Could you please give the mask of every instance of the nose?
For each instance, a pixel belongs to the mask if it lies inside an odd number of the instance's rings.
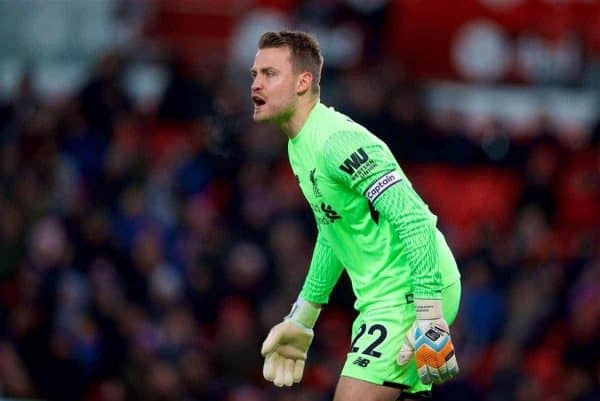
[[[262,83],[259,76],[257,76],[253,79],[251,87],[252,92],[258,91],[258,90],[262,88]]]

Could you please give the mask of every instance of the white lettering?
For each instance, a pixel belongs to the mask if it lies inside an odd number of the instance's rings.
[[[374,202],[381,194],[391,186],[401,180],[401,177],[398,172],[394,171],[381,177],[370,187],[366,190],[365,195],[370,202]]]

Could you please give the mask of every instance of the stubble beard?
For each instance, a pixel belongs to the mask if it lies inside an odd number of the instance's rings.
[[[260,113],[257,114],[256,111],[253,115],[253,120],[257,123],[272,123],[278,125],[283,123],[290,118],[293,113],[294,108],[292,104],[287,104],[287,105],[270,110],[266,109],[262,109]]]
[[[253,119],[255,123],[262,123],[267,121],[267,119],[266,118],[261,116],[261,115],[254,112],[253,115]]]

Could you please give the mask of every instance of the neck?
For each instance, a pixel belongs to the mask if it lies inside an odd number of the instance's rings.
[[[296,108],[291,111],[289,117],[277,124],[278,128],[290,139],[291,139],[298,135],[305,123],[314,107],[318,101],[318,97],[314,97],[304,102],[299,102]]]

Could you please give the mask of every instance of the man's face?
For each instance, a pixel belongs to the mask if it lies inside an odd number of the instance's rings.
[[[253,79],[251,90],[251,97],[254,104],[253,120],[257,122],[274,121],[284,119],[293,109],[296,99],[296,76],[293,71],[291,60],[290,50],[287,46],[278,48],[270,48],[260,49],[255,56],[255,61],[251,71]]]

